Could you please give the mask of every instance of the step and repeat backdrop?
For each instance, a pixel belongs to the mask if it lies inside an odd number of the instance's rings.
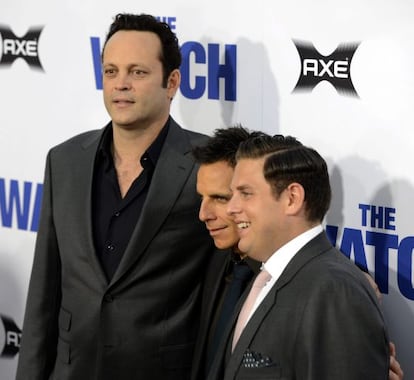
[[[50,147],[80,132],[101,127],[108,121],[102,98],[100,55],[104,38],[114,15],[120,12],[150,13],[167,22],[178,36],[183,55],[181,88],[173,102],[172,116],[186,128],[210,134],[216,128],[241,123],[248,128],[296,136],[304,143],[317,149],[326,159],[329,165],[334,194],[331,209],[326,219],[326,229],[332,241],[351,259],[366,267],[374,277],[383,295],[382,305],[392,341],[396,342],[398,358],[408,379],[414,379],[413,345],[414,297],[413,253],[414,245],[414,175],[411,156],[414,137],[414,26],[414,2],[408,0],[322,1],[293,0],[288,2],[258,0],[253,2],[217,1],[195,3],[188,0],[165,1],[159,0],[132,1],[64,0],[56,1],[2,0],[0,20],[0,379],[7,380],[14,378],[18,355],[25,302],[39,217],[45,156]]]

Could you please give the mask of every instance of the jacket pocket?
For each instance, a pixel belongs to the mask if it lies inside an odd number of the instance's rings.
[[[272,379],[274,380],[278,379],[282,379],[282,375],[280,366],[275,365],[267,367],[259,368],[241,368],[237,374],[237,378],[241,380],[268,380]]]
[[[61,308],[59,314],[59,328],[65,331],[69,331],[71,327],[71,317],[72,319],[71,313],[63,308]]]
[[[61,362],[66,364],[70,364],[71,360],[71,353],[70,344],[59,337],[58,341],[57,350],[57,359]]]

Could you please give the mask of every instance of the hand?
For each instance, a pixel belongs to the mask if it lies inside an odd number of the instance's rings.
[[[389,376],[389,380],[402,380],[404,374],[402,369],[399,363],[396,358],[396,351],[395,346],[391,341],[390,343],[390,363]]]
[[[399,363],[396,358],[396,349],[394,343],[390,342],[389,347],[390,345],[390,363],[389,376],[389,380],[402,380],[403,378],[403,371]],[[374,290],[378,299],[378,300],[381,304],[382,301],[382,295],[376,283],[373,279],[370,274],[364,272],[370,284]]]
[[[376,295],[379,302],[380,304],[382,301],[382,294],[379,289],[378,286],[372,277],[369,273],[363,272],[368,280],[368,281],[373,289],[374,289]]]

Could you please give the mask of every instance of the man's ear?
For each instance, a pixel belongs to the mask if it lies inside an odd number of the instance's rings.
[[[303,211],[304,211],[305,195],[305,191],[302,185],[296,182],[292,182],[285,190],[286,196],[287,197],[286,204],[286,211],[288,215],[296,215]]]
[[[177,68],[170,73],[170,74],[168,78],[167,85],[168,97],[172,100],[174,96],[178,89],[180,84],[181,76],[180,72]]]

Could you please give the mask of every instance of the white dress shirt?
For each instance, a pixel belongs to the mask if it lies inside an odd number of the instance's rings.
[[[262,264],[262,269],[265,269],[272,277],[261,290],[251,311],[246,323],[248,322],[255,311],[274,285],[288,264],[298,251],[311,240],[323,231],[322,225],[318,225],[299,235],[274,252],[266,262]]]

